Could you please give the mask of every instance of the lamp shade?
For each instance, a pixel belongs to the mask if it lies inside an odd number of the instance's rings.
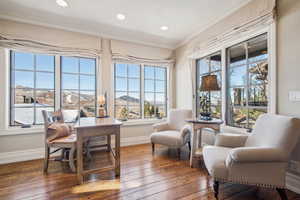
[[[106,99],[104,95],[99,95],[98,98],[98,104],[100,105],[104,105],[106,103]]]
[[[220,90],[220,88],[218,84],[217,77],[216,75],[205,75],[207,76],[203,76],[201,82],[200,91],[215,91]]]

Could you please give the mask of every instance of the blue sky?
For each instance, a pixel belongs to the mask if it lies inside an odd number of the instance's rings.
[[[129,91],[128,96],[139,99],[140,97],[140,83],[141,69],[140,65],[134,64],[124,64],[118,63],[115,70],[116,72],[116,96],[117,98],[128,94],[126,91]],[[165,68],[146,66],[144,68],[144,75],[145,79],[144,82],[145,100],[148,101],[153,102],[155,97],[156,102],[164,102],[165,98],[164,91],[165,93],[166,75],[166,70]]]
[[[62,74],[63,89],[78,89],[79,85],[79,75],[67,74],[68,73],[79,73],[80,69],[80,89],[87,90],[95,90],[95,59],[82,58],[68,57],[62,57],[62,72],[67,72]],[[34,73],[29,71],[20,71],[23,70],[34,70],[34,55],[29,53],[25,53],[15,52],[15,85],[19,85],[32,88],[34,87]],[[37,88],[44,89],[54,89],[54,56],[44,55],[37,54],[35,58],[36,60],[36,70],[46,72],[36,72],[36,84]]]
[[[15,52],[15,85],[33,88],[34,86],[34,75],[36,75],[36,86],[40,89],[54,89],[54,84],[55,80],[54,69],[55,64],[54,60],[54,56],[46,55],[36,55],[34,58],[34,54]],[[80,80],[80,89],[85,90],[95,90],[95,59],[71,57],[62,57],[61,64],[62,62],[62,74],[61,78],[62,82],[62,89],[75,90],[79,89],[79,78]],[[128,91],[130,96],[136,98],[140,98],[139,93],[141,89],[140,82],[141,67],[137,64],[116,64],[116,91]],[[166,69],[158,67],[144,66],[144,73],[145,99],[148,101],[154,101],[154,93],[156,93],[156,101],[164,101],[165,97],[164,92],[165,92],[166,76]],[[36,73],[29,71],[21,71],[24,70],[34,70],[34,64],[36,58],[36,70],[44,72],[36,72]],[[124,92],[117,92],[117,96],[127,95]],[[80,73],[82,74],[80,76],[70,73]]]

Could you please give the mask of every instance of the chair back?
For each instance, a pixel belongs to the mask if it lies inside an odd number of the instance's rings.
[[[292,151],[296,144],[297,144],[300,133],[300,119],[292,117],[278,115],[270,114],[262,114],[257,120],[255,124],[254,128],[252,132],[248,138],[245,144],[246,147],[265,147],[276,148],[280,149],[284,151],[289,155]]]
[[[63,123],[64,121],[63,115],[61,110],[56,111],[52,112],[50,111],[42,110],[42,113],[44,121],[45,136],[47,137],[45,137],[47,140],[48,132],[48,128],[52,123],[57,122]]]
[[[181,130],[181,129],[186,123],[185,119],[192,118],[192,110],[188,109],[171,109],[169,113],[168,123],[170,128],[173,130]]]

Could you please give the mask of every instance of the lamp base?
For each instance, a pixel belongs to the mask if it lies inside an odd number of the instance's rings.
[[[109,118],[111,116],[96,116],[96,118]]]
[[[212,120],[211,113],[205,113],[204,112],[200,113],[200,117],[199,115],[200,120],[203,120],[208,121]]]

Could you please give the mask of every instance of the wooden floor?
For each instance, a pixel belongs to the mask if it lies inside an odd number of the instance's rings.
[[[77,184],[76,175],[70,172],[66,163],[54,162],[50,162],[49,168],[49,172],[46,176],[42,172],[42,160],[37,160],[4,165],[0,165],[0,200],[18,199],[22,200],[49,199],[103,199],[107,200],[114,199],[127,199],[131,200],[140,199],[165,199],[170,200],[174,199],[187,200],[197,199],[208,200],[213,200],[212,181],[204,167],[200,165],[199,168],[190,168],[188,164],[188,154],[186,149],[182,154],[181,161],[177,160],[175,150],[169,150],[165,147],[158,147],[155,156],[152,156],[150,145],[136,145],[138,146],[123,147],[121,150],[121,175],[120,179],[115,179],[113,171],[90,176],[86,178],[86,183],[80,186]],[[277,200],[279,196],[272,190],[258,190],[257,188],[240,185],[222,184],[220,187],[220,199],[235,200],[247,200],[264,199]],[[99,152],[92,155],[97,159],[88,162],[87,167],[94,165],[107,165],[110,161],[110,156],[105,152]],[[293,193],[288,191],[289,199],[300,200],[300,197]]]

